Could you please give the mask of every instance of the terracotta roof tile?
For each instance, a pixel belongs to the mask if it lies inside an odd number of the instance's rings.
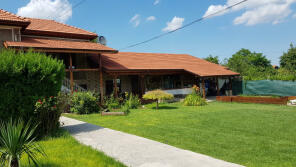
[[[97,37],[98,35],[95,33],[90,32],[76,27],[61,23],[57,22],[53,20],[42,19],[28,18],[27,18],[31,23],[26,29],[23,33],[25,34],[40,35],[45,35],[61,37],[74,37],[74,38],[79,36],[83,38],[89,39],[93,39]]]
[[[229,70],[222,66],[215,64],[209,62],[202,59],[185,54],[171,54],[149,53],[144,53],[124,52],[120,52],[116,54],[103,54],[102,58],[103,66],[107,71],[110,70],[118,71],[119,70],[184,70],[199,76],[228,76],[239,75],[239,74]]]
[[[2,9],[0,9],[0,23],[9,25],[22,26],[26,27],[26,28],[23,33],[23,34],[30,35],[40,35],[58,37],[72,38],[85,39],[92,40],[90,39],[94,39],[99,36],[95,33],[90,32],[76,27],[61,23],[57,22],[53,20],[42,19],[30,18],[21,17],[6,11]]]
[[[11,47],[14,48],[22,47],[25,48],[47,49],[62,49],[73,50],[77,50],[84,51],[82,50],[88,51],[113,52],[117,52],[117,51],[113,49],[103,45],[97,43],[87,42],[76,41],[62,40],[51,39],[39,38],[33,38],[23,37],[21,42],[17,42],[5,41],[3,45],[9,48]]]
[[[0,19],[1,23],[9,23],[9,25],[13,25],[11,24],[16,23],[21,24],[21,26],[23,25],[27,25],[31,22],[30,21],[24,18],[11,13],[6,11],[2,9],[0,9]]]

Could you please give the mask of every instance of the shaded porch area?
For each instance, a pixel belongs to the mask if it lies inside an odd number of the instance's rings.
[[[182,98],[191,93],[192,93],[192,88],[195,84],[200,88],[200,92],[205,99],[208,96],[215,96],[232,95],[232,80],[235,76],[226,76],[204,77],[194,75],[183,70],[176,71],[164,70],[159,70],[141,71],[137,70],[137,71],[122,72],[116,71],[118,72],[105,71],[104,78],[104,91],[105,95],[110,95],[113,93],[116,97],[120,96],[124,96],[124,93],[127,92],[135,94],[141,97],[146,92],[154,90],[159,89],[163,90],[173,95],[178,98]]]
[[[114,91],[115,97],[126,91],[132,92],[141,96],[146,92],[151,90],[160,89],[164,90],[176,96],[183,96],[190,93],[190,89],[195,85],[199,86],[204,99],[208,95],[212,96],[221,95],[231,95],[232,85],[232,79],[240,75],[224,67],[187,54],[174,54],[152,53],[119,52],[115,54],[102,54],[102,62],[104,77],[107,81],[104,81],[105,94],[109,94]]]

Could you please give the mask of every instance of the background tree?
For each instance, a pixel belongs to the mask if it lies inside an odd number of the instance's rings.
[[[296,69],[296,47],[292,46],[294,45],[292,44],[291,43],[290,48],[287,53],[284,53],[280,58],[280,65],[281,67],[286,69],[290,71],[294,71],[295,73]]]
[[[219,64],[219,57],[217,56],[213,57],[215,56],[210,55],[207,57],[203,59],[213,63],[218,64]]]
[[[246,49],[241,49],[241,50],[235,53],[232,57],[228,59],[227,65],[230,69],[239,73],[244,76],[247,76],[250,72],[250,70],[253,71],[263,72],[272,68],[270,60],[269,60],[261,53],[251,52],[250,50]]]

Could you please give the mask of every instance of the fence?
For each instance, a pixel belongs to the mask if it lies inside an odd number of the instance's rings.
[[[264,95],[283,96],[296,96],[296,82],[290,81],[286,81],[272,80],[274,81],[268,80],[261,80],[257,81],[234,81],[233,84],[233,94],[236,95],[244,94],[245,95]]]

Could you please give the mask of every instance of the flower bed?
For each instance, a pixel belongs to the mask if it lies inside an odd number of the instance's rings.
[[[232,102],[247,103],[251,103],[268,104],[272,104],[287,105],[288,99],[288,97],[251,97],[233,96],[217,96],[216,99],[217,101],[228,102]]]

